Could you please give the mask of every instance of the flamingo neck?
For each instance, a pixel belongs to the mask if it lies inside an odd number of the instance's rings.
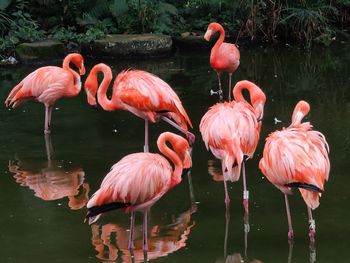
[[[111,111],[116,109],[116,105],[113,103],[113,99],[109,99],[107,96],[107,91],[110,84],[113,78],[111,69],[108,66],[100,64],[96,66],[92,72],[93,75],[96,80],[96,84],[97,82],[97,74],[100,72],[104,73],[103,74],[103,79],[99,86],[97,90],[97,96],[98,102],[104,110]]]
[[[225,33],[223,28],[220,24],[220,26],[218,26],[218,28],[217,32],[219,32],[219,37],[212,49],[212,53],[215,54],[217,53],[220,47],[224,41],[225,37]]]
[[[173,136],[170,133],[166,132],[159,136],[157,143],[159,149],[162,154],[171,160],[174,165],[174,169],[171,177],[171,181],[169,187],[170,189],[181,182],[181,176],[183,168],[183,166],[178,154],[166,145],[166,142],[169,141],[171,145],[174,145],[175,143]]]
[[[70,67],[70,63],[72,62],[79,68],[80,65],[78,65],[72,60],[74,56],[74,54],[70,54],[66,56],[63,62],[62,68],[65,70],[69,71],[73,76],[74,80],[74,86],[78,94],[80,92],[81,88],[81,78],[79,74],[74,70]]]
[[[234,88],[233,91],[234,100],[237,102],[244,102],[249,104],[252,105],[252,93],[254,92],[255,86],[254,84],[248,81],[241,81],[237,83]],[[251,102],[250,104],[244,97],[242,93],[243,89],[247,89],[249,93]]]

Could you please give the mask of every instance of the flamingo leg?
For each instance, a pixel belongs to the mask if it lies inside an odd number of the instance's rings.
[[[133,244],[134,236],[134,229],[135,217],[135,213],[133,210],[131,213],[130,227],[129,240],[128,249],[131,251],[133,251],[134,247],[134,242]]]
[[[227,254],[227,246],[228,234],[230,218],[230,214],[229,207],[227,207],[225,213],[225,229],[224,246],[224,258],[226,258]]]
[[[228,97],[230,102],[231,100],[231,93],[232,85],[231,87],[232,83],[231,84],[232,80],[232,73],[229,73],[229,96]]]
[[[149,152],[149,121],[147,120],[145,120],[145,137],[144,152]]]
[[[287,215],[288,225],[289,230],[288,233],[288,238],[291,239],[292,239],[294,235],[293,231],[291,215],[289,203],[287,194],[283,195],[285,196],[285,202]]]
[[[52,160],[53,153],[53,149],[51,139],[50,134],[46,134],[44,135],[45,139],[45,144],[47,157],[49,165],[49,167]]]
[[[48,117],[48,124],[50,128],[51,125],[51,119],[53,106],[51,105],[49,106]]]
[[[218,94],[221,102],[223,99],[222,92],[223,94],[221,84],[221,75],[220,77],[221,73],[219,72],[215,72],[217,73],[218,81],[219,88],[218,91],[214,92],[215,91],[211,90],[211,95],[216,94]]]
[[[308,205],[307,207],[308,213],[309,229],[309,233],[310,241],[313,242],[315,241],[315,235],[316,233],[315,228],[316,230],[315,220],[313,219],[312,212],[311,208]]]
[[[245,169],[245,161],[243,161],[242,164],[243,181],[243,205],[245,209],[245,212],[248,213],[249,211],[249,191],[247,189],[247,183]]]
[[[230,200],[227,187],[227,183],[225,179],[224,180],[224,185],[225,195],[225,199],[226,209],[227,209],[229,208]]]
[[[45,121],[44,130],[44,134],[48,134],[50,133],[49,124],[49,116],[50,108],[49,110],[50,106],[47,104],[45,104]]]
[[[250,232],[249,215],[248,211],[246,209],[244,215],[244,216],[243,220],[244,218],[244,253],[246,259],[247,257],[248,240],[248,233]]]
[[[147,221],[148,211],[146,211],[144,212],[143,223],[143,249],[144,253],[147,253],[148,249],[147,232]]]
[[[192,133],[183,129],[183,128],[173,121],[167,117],[163,115],[161,115],[161,119],[166,122],[186,135],[189,141],[191,147],[194,144],[195,140],[195,135]]]

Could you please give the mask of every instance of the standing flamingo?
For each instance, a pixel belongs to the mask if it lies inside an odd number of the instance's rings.
[[[236,84],[233,91],[234,99],[232,102],[217,103],[208,110],[202,118],[200,124],[200,132],[207,148],[210,149],[214,156],[221,160],[224,180],[225,198],[226,207],[229,206],[230,199],[228,193],[226,181],[238,181],[240,176],[241,168],[243,164],[243,203],[246,211],[248,211],[248,206],[249,192],[247,191],[244,161],[252,157],[258,143],[261,126],[261,120],[263,116],[263,110],[266,99],[265,95],[259,87],[250,81],[244,80]],[[242,89],[247,89],[250,95],[251,105],[246,101],[242,94]]]
[[[106,64],[100,63],[93,67],[84,85],[86,90],[89,104],[96,105],[95,95],[97,94],[98,101],[104,110],[111,111],[120,109],[129,111],[145,120],[145,140],[144,151],[148,152],[148,121],[155,122],[159,117],[172,125],[188,136],[191,145],[194,143],[195,137],[192,133],[188,132],[187,123],[192,127],[191,122],[180,100],[176,94],[168,84],[158,77],[150,73],[139,70],[129,70],[121,72],[116,78],[113,87],[112,99],[108,99],[106,93],[109,86],[112,80],[112,71]],[[98,88],[97,73],[103,72],[104,78]],[[174,121],[170,120],[168,117],[172,118]]]
[[[12,90],[5,101],[7,107],[11,106],[14,108],[26,101],[31,100],[37,100],[45,105],[45,118],[44,133],[46,134],[50,133],[50,129],[52,109],[55,102],[62,97],[72,97],[78,95],[81,89],[81,80],[80,75],[85,75],[85,69],[82,56],[77,53],[71,53],[65,57],[62,68],[55,66],[46,66],[38,69],[31,73],[18,84]],[[79,68],[79,74],[69,67],[70,61]]]
[[[160,151],[174,163],[174,171],[166,159],[162,156],[158,154],[148,153],[136,153],[127,155],[114,165],[104,179],[99,190],[94,194],[87,204],[88,212],[86,217],[91,225],[99,218],[100,214],[115,209],[122,208],[127,212],[131,212],[131,221],[129,241],[129,249],[133,249],[134,214],[137,210],[144,214],[143,221],[143,247],[144,251],[148,251],[147,238],[147,213],[151,206],[165,194],[169,190],[181,182],[182,169],[191,167],[192,163],[189,151],[190,149],[187,140],[180,136],[169,132],[165,132],[160,135],[157,141],[157,144]],[[174,150],[170,149],[165,143],[170,142]]]
[[[319,197],[324,190],[324,182],[329,179],[330,164],[328,156],[329,151],[329,147],[324,135],[317,131],[312,130],[312,125],[308,122],[301,123],[302,119],[309,113],[310,107],[308,103],[304,101],[299,101],[293,112],[291,125],[287,128],[271,133],[267,138],[263,153],[263,158],[260,160],[259,167],[268,180],[284,193],[286,206],[289,230],[288,235],[289,239],[293,237],[293,233],[292,222],[287,194],[291,194],[292,187],[298,187],[307,206],[308,212],[310,241],[314,242],[315,230],[315,222],[313,218],[311,209],[316,209],[319,205]]]
[[[235,44],[228,43],[224,42],[225,36],[225,32],[223,28],[219,23],[214,22],[210,23],[204,36],[205,40],[209,41],[212,35],[219,31],[219,38],[216,42],[211,51],[210,58],[210,64],[212,68],[216,71],[218,79],[219,87],[219,91],[220,99],[222,99],[221,76],[221,72],[229,72],[229,100],[231,100],[231,80],[233,72],[235,72],[238,67],[240,63],[240,53]],[[212,94],[215,94],[216,92],[211,91]]]

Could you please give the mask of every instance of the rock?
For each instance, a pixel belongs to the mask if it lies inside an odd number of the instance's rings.
[[[203,50],[210,49],[213,45],[217,39],[217,37],[211,37],[210,41],[208,42],[204,39],[203,35],[195,35],[191,34],[187,35],[185,34],[181,34],[181,36],[179,36],[173,37],[174,46],[179,49],[184,51],[188,50],[192,50],[203,49]]]
[[[30,43],[23,43],[18,45],[15,50],[17,57],[21,62],[26,63],[34,63],[50,61],[55,60],[60,60],[64,58],[65,54],[65,46],[62,42],[54,40],[46,40]]]
[[[114,35],[109,35],[103,39],[97,40],[90,44],[82,44],[82,50],[83,54],[95,57],[101,57],[116,58],[120,57],[159,56],[167,54],[171,51],[172,47],[172,40],[170,36],[158,34],[129,34],[131,35],[123,34],[118,34]]]

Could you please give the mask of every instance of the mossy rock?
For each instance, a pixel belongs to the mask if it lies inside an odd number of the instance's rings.
[[[41,41],[30,43],[25,43],[19,44],[16,48],[16,53],[17,57],[21,62],[28,63],[34,63],[54,60],[58,60],[64,58],[66,51],[65,46],[62,42],[54,40],[44,40],[46,41]]]
[[[204,49],[202,50],[210,49],[217,39],[216,37],[212,37],[210,41],[211,42],[206,41],[203,36],[204,35],[185,35],[181,36],[177,36],[173,37],[174,47],[184,51],[189,50]]]
[[[161,56],[169,53],[172,49],[172,40],[170,36],[159,34],[132,34],[128,35],[120,34],[116,34],[114,35],[109,35],[103,39],[97,40],[90,44],[83,44],[82,49],[84,54],[94,57],[106,57],[110,58],[127,57],[137,57],[142,56],[146,57],[153,56]]]

